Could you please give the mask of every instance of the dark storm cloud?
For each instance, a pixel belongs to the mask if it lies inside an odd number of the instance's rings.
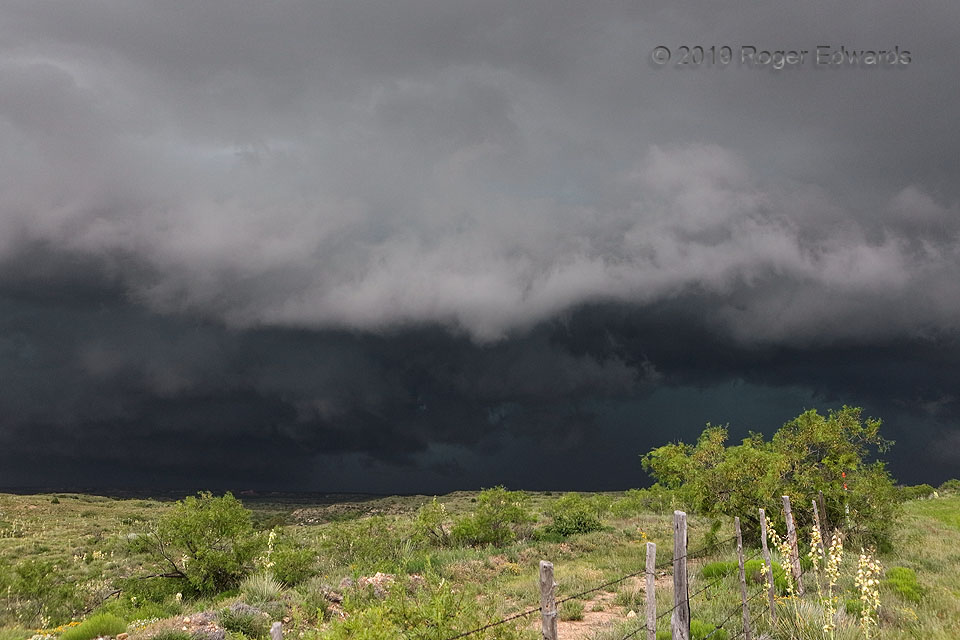
[[[25,479],[40,442],[65,470],[78,450],[131,478],[168,464],[164,479],[202,468],[217,477],[316,478],[340,456],[343,474],[360,477],[370,459],[436,473],[471,473],[483,451],[509,459],[507,448],[546,438],[557,452],[583,450],[592,433],[613,439],[641,431],[640,450],[671,434],[665,410],[637,421],[666,387],[715,403],[709,391],[741,379],[755,396],[765,389],[798,389],[795,401],[861,402],[926,426],[915,448],[936,446],[944,469],[956,462],[957,402],[950,391],[960,309],[960,205],[956,75],[958,7],[952,3],[875,3],[868,10],[825,2],[734,8],[713,3],[600,3],[559,9],[556,3],[347,2],[43,3],[14,0],[0,8],[0,371],[0,440]],[[860,48],[912,50],[912,64],[899,69],[836,69],[656,68],[648,54],[659,44],[748,45],[771,49]],[[125,434],[122,453],[102,447],[109,434]],[[282,469],[262,468],[278,455],[294,459]],[[786,419],[803,407],[792,406],[765,418]]]

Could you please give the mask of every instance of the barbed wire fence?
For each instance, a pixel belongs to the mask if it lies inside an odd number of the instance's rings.
[[[740,569],[753,560],[767,554],[765,540],[763,549],[758,549],[748,558],[743,558],[738,522],[736,535],[705,545],[694,551],[677,553],[677,549],[686,547],[686,513],[674,511],[675,554],[670,559],[657,563],[651,562],[651,557],[655,557],[656,545],[648,543],[647,566],[641,569],[576,593],[556,599],[552,562],[540,561],[541,603],[502,618],[443,639],[456,640],[469,637],[511,622],[537,614],[541,614],[544,640],[557,640],[558,605],[602,591],[633,578],[644,576],[656,578],[656,572],[672,566],[674,570],[674,605],[667,610],[656,613],[655,593],[647,591],[647,617],[644,623],[624,635],[620,640],[629,640],[646,631],[648,638],[654,638],[657,625],[666,616],[671,616],[671,638],[690,638],[690,603],[729,577],[725,572],[690,595],[687,584],[686,561],[706,557],[715,550],[734,541],[738,541],[738,565]],[[723,630],[730,632],[727,628],[739,613],[743,617],[740,630],[730,639],[751,638],[751,629],[768,613],[765,606],[750,614],[749,605],[769,592],[774,579],[773,571],[767,573],[764,585],[748,596],[742,573],[740,578],[744,595],[739,603],[705,636],[706,640]],[[785,567],[802,592],[801,579],[810,569],[795,572],[799,567],[799,560],[794,567],[790,562],[799,556],[788,496],[783,496],[791,553],[784,559]],[[672,615],[685,610],[686,615]]]

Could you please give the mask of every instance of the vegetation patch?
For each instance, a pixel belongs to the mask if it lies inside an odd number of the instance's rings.
[[[918,582],[916,572],[912,569],[904,567],[893,567],[887,570],[885,578],[883,581],[883,587],[895,593],[905,600],[915,603],[920,603],[924,596],[924,589]]]
[[[127,623],[118,617],[110,614],[98,614],[88,618],[79,625],[65,630],[60,636],[60,640],[91,640],[95,638],[108,636],[113,637],[126,631]]]

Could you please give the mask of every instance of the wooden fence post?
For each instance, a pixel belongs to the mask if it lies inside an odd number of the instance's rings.
[[[656,640],[656,605],[655,582],[656,560],[656,544],[648,541],[646,544],[646,618],[647,640]]]
[[[787,530],[788,542],[790,549],[790,560],[792,571],[797,589],[797,595],[801,596],[804,595],[804,590],[801,577],[802,571],[800,564],[797,534],[792,514],[790,500],[789,496],[782,496]]]
[[[750,618],[748,606],[747,589],[745,575],[745,571],[743,553],[743,547],[740,521],[739,517],[735,517],[735,528],[737,543],[737,550],[739,570],[739,577],[742,605],[743,631],[745,640],[752,640],[752,635],[750,625]]]
[[[674,554],[673,558],[674,598],[674,609],[671,616],[671,639],[676,640],[690,640],[690,612],[687,575],[687,528],[686,513],[682,511],[674,511]]]
[[[826,548],[824,545],[824,531],[822,526],[816,499],[812,499],[814,520],[815,524],[820,534],[821,542],[820,552],[822,561],[825,563],[826,559],[825,552],[826,554]]]
[[[768,580],[768,595],[771,620],[776,620],[774,576],[773,576],[771,556],[768,546],[766,516],[764,508],[759,508],[759,516],[761,528],[761,534],[762,548]]]
[[[540,571],[539,580],[541,599],[542,625],[542,640],[558,640],[557,621],[557,613],[555,595],[554,568],[552,562],[540,561],[539,567]]]

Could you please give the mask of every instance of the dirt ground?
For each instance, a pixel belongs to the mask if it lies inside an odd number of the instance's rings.
[[[615,604],[616,593],[612,592],[603,591],[593,594],[592,599],[584,599],[584,616],[582,621],[558,621],[558,634],[559,640],[591,640],[599,633],[616,625],[626,620],[630,612],[626,609]],[[624,586],[635,588],[641,592],[645,592],[645,579],[638,577],[626,582]],[[658,575],[656,579],[656,588],[666,588],[672,584],[672,577],[668,575]],[[644,615],[643,607],[639,606],[633,612],[642,619]],[[540,622],[538,618],[535,625],[539,630]],[[595,607],[603,610],[594,611]]]

